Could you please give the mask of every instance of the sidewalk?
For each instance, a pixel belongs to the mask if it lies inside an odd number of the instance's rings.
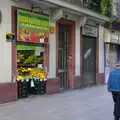
[[[77,90],[67,91],[63,93],[51,95],[38,96],[33,98],[26,99],[22,99],[15,102],[5,104],[1,104],[0,107],[0,114],[1,120],[113,120],[112,112],[113,108],[112,97],[111,99],[111,94],[107,92],[106,87],[107,86],[96,86],[96,87],[81,89],[83,90]]]

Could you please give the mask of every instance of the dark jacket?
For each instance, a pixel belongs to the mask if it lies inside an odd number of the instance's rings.
[[[113,92],[111,91],[115,91],[120,92],[120,69],[118,68],[114,68],[110,73],[108,81],[108,91]]]

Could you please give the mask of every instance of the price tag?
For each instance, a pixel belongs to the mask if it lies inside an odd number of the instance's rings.
[[[44,38],[41,38],[40,41],[40,43],[44,43]]]
[[[34,83],[32,79],[31,82],[31,87],[34,87]]]
[[[40,79],[41,83],[43,80],[41,77]]]

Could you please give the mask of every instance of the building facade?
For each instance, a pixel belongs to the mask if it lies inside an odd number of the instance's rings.
[[[105,38],[104,36],[105,44],[105,83],[107,83],[109,74],[113,66],[120,61],[120,28],[119,30],[120,24],[119,20],[120,16],[119,13],[120,9],[120,5],[119,0],[114,0],[113,3],[113,20],[114,18],[112,25],[112,27],[110,28],[105,29]]]
[[[105,78],[106,78],[105,82],[107,83],[109,75],[109,73],[113,67],[114,65],[120,61],[120,44],[119,46],[120,42],[119,38],[120,32],[118,30],[112,29],[113,30],[109,29],[106,29],[105,32]]]
[[[1,3],[0,5],[1,21],[0,26],[0,30],[1,34],[0,39],[0,56],[1,54],[0,61],[0,73],[1,71],[0,78],[0,103],[17,100],[18,96],[18,85],[16,81],[18,74],[18,69],[19,65],[21,66],[21,68],[25,67],[22,62],[18,65],[20,62],[20,53],[24,54],[25,58],[33,53],[35,53],[38,62],[35,63],[36,67],[41,65],[40,60],[41,60],[45,70],[47,74],[46,93],[48,94],[60,92],[62,90],[71,89],[75,89],[80,88],[84,86],[102,83],[104,83],[104,28],[103,26],[104,22],[108,21],[108,18],[97,13],[82,7],[81,6],[83,4],[82,1],[79,2],[80,6],[79,6],[70,1],[54,0],[50,0],[40,1],[34,0],[23,1],[7,0]],[[44,35],[48,32],[48,43],[43,45],[44,41],[41,38],[39,42],[32,41],[30,42],[27,40],[29,36],[29,32],[25,30],[25,34],[26,40],[21,42],[19,40],[23,38],[18,37],[18,30],[19,25],[21,25],[19,31],[23,29],[22,25],[24,26],[28,22],[25,18],[19,21],[20,18],[17,14],[20,13],[19,15],[28,15],[29,18],[30,14],[32,19],[34,15],[38,18],[44,18],[45,21],[49,16],[49,21],[45,22],[47,24],[41,24],[42,22],[39,23],[39,25],[45,25],[46,29],[40,27],[40,30],[37,30],[37,33]],[[5,33],[10,32],[14,33],[17,37],[16,41],[7,41]],[[30,63],[26,66],[31,65],[28,67],[32,67],[35,65]],[[43,29],[44,29],[44,33],[38,33]],[[26,23],[22,24],[18,23],[21,21]],[[24,32],[19,32],[21,35]],[[38,23],[35,21],[34,25]],[[26,50],[28,52],[22,52]],[[50,31],[48,31],[48,26]],[[33,29],[33,34],[35,31]],[[42,40],[42,45],[40,44]],[[42,55],[42,60],[40,59]]]

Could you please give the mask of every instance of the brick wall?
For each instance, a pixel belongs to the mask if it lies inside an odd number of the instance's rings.
[[[17,100],[17,84],[15,83],[1,83],[0,86],[0,103],[3,103]]]

